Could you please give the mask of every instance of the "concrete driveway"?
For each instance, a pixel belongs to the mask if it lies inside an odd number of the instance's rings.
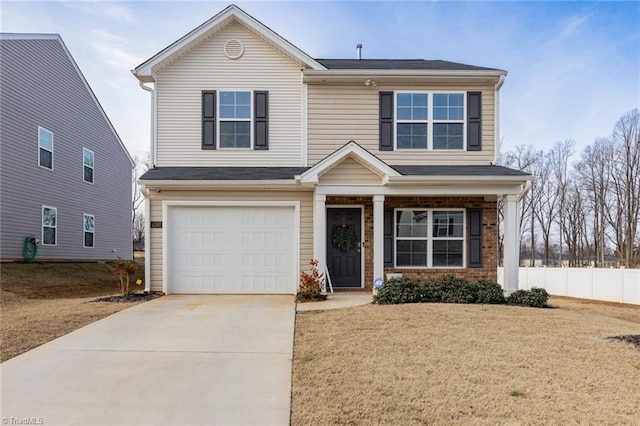
[[[135,306],[87,326],[1,364],[1,415],[3,424],[17,424],[25,418],[42,425],[233,425],[250,424],[287,425],[290,417],[291,370],[295,313],[294,296],[190,296],[167,296]]]

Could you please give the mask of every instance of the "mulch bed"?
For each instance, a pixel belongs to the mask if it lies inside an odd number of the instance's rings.
[[[123,295],[117,295],[97,298],[90,302],[99,302],[122,303],[126,303],[146,301],[152,300],[161,296],[154,293],[133,293],[135,294]]]
[[[615,336],[607,338],[609,339],[614,340],[617,340],[634,345],[635,346],[640,349],[640,335],[623,335],[619,336]]]

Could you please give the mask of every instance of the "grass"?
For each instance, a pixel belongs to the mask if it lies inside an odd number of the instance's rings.
[[[640,378],[640,350],[634,346],[608,337],[639,333],[640,327],[640,308],[627,305],[577,301],[572,299],[552,298],[550,303],[559,309],[535,309],[504,306],[436,304],[383,306],[373,305],[327,311],[297,313],[293,368],[292,424],[352,424],[637,424],[640,413],[636,395]],[[92,303],[93,298],[117,293],[116,280],[102,263],[42,264],[1,264],[1,320],[2,328],[1,357],[2,361],[132,305],[128,303]],[[145,275],[141,269],[134,280]]]
[[[384,306],[372,305],[336,310],[297,313],[293,370],[292,425],[383,424],[637,424],[640,413],[637,396],[640,379],[640,350],[635,346],[606,338],[615,335],[637,334],[640,327],[640,308],[627,305],[587,303],[569,299],[550,298],[550,303],[558,309],[539,309],[505,306],[434,304],[419,304]]]
[[[135,303],[94,303],[90,301],[97,297],[118,294],[116,277],[111,274],[105,264],[95,263],[4,263],[0,265],[1,283],[0,301],[2,308],[0,315],[1,327],[0,360],[4,361],[97,320],[129,307]],[[144,272],[142,267],[133,279],[144,278]]]

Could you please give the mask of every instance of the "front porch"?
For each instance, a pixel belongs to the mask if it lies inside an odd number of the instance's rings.
[[[400,274],[404,277],[421,280],[448,275],[453,275],[473,281],[484,279],[497,280],[498,233],[497,224],[497,201],[487,201],[481,197],[446,197],[402,196],[398,197],[384,196],[320,196],[316,195],[316,212],[324,210],[326,218],[323,222],[317,214],[314,223],[314,234],[327,236],[323,239],[316,237],[317,244],[315,255],[321,265],[325,264],[335,290],[347,289],[372,291],[376,278],[388,279],[390,274]],[[460,242],[461,250],[452,253],[451,257],[460,257],[460,261],[452,259],[456,266],[433,266],[433,257],[443,256],[433,253],[433,249],[425,251],[424,266],[403,265],[396,252],[398,244],[395,217],[408,209],[421,212],[463,212],[463,219],[461,237],[450,242]],[[339,212],[354,210],[360,215],[362,233],[357,246],[340,256],[340,251],[335,249],[331,236],[333,212]],[[469,211],[481,211],[481,230],[479,251],[480,262],[470,266],[470,230]],[[346,275],[340,272],[344,262],[353,265],[345,269],[359,271],[358,267],[353,267],[354,260],[361,264],[361,271],[357,277],[350,282],[339,281]],[[376,217],[376,204],[382,211],[382,224],[377,233],[374,225]],[[382,241],[382,248],[378,250],[378,256],[383,259],[376,259],[376,233]],[[426,260],[427,254],[432,256],[431,267]],[[375,266],[376,260],[382,264],[382,268]],[[320,257],[320,252],[324,253],[324,259]],[[413,257],[421,257],[420,252]],[[322,230],[322,222],[326,226]],[[320,248],[322,242],[326,245]]]
[[[504,206],[504,287],[509,293],[518,289],[519,200],[526,190],[529,176],[520,172],[495,166],[389,166],[354,142],[350,142],[299,176],[300,183],[314,188],[313,251],[322,271],[328,273],[334,287],[372,291],[392,274],[400,274],[404,277],[421,280],[448,275],[453,275],[475,281],[482,279],[497,281],[498,251],[498,221],[497,204],[500,199]],[[353,244],[344,244],[334,236],[336,226],[359,228],[356,237],[348,237]],[[359,214],[359,221],[348,224],[341,218],[352,208],[351,216]]]

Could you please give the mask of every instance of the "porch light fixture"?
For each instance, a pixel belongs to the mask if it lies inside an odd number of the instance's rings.
[[[377,84],[377,83],[374,79],[370,78],[369,78],[365,80],[365,86],[375,87]]]

